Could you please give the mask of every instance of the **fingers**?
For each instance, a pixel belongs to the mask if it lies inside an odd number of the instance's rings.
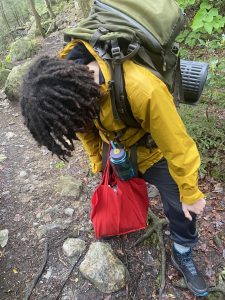
[[[183,208],[183,210],[185,217],[191,221],[192,221],[192,217],[189,211],[187,210],[189,209]]]

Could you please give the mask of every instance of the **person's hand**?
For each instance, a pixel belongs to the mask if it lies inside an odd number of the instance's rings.
[[[192,212],[198,215],[201,214],[202,214],[206,204],[206,200],[204,199],[205,198],[201,199],[195,203],[191,205],[190,205],[183,203],[182,202],[182,207],[185,217],[191,221],[192,221],[192,217],[190,213],[191,212]]]

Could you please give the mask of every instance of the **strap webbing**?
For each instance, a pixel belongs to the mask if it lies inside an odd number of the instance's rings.
[[[103,27],[99,27],[93,35],[91,39],[90,44],[94,47],[95,45],[98,41],[101,36],[107,34],[109,31]]]
[[[127,126],[132,127],[140,127],[140,125],[135,119],[132,112],[127,96],[125,88],[125,84],[123,70],[122,62],[123,62],[125,58],[121,51],[117,41],[116,39],[111,41],[112,49],[112,54],[113,58],[112,61],[113,67],[113,71],[112,76],[114,84],[112,87],[111,99],[112,103],[112,109],[114,114],[114,118],[118,121],[118,118],[124,122]],[[133,51],[133,56],[134,54],[138,50],[134,50],[129,54],[131,58],[132,53]]]
[[[133,144],[135,145],[131,146],[130,155],[130,161],[134,170],[135,177],[138,177],[138,170],[137,155],[137,144]]]
[[[180,64],[180,56],[178,56],[177,61],[177,63],[175,73],[175,77],[173,91],[174,102],[176,106],[177,107],[178,107],[180,102],[184,102],[184,93],[182,85],[182,78]]]
[[[150,56],[151,55],[148,55],[143,47],[140,47],[139,52],[138,50],[138,55],[145,64],[147,66],[151,69],[151,72],[164,82],[165,82],[165,80],[162,75],[158,72]]]
[[[103,142],[103,146],[102,157],[102,172],[104,172],[106,165],[109,153],[108,154],[109,150],[109,144],[105,142]]]

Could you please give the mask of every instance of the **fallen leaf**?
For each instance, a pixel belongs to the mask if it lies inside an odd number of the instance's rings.
[[[116,250],[117,254],[122,255],[123,257],[124,253],[121,249],[117,249],[119,250]]]
[[[18,272],[16,268],[14,268],[13,271],[14,274],[17,274]]]
[[[172,294],[168,294],[168,295],[170,298],[175,299],[176,297],[176,296]]]
[[[219,193],[223,193],[224,189],[221,183],[219,183],[215,185],[214,188],[214,192]]]

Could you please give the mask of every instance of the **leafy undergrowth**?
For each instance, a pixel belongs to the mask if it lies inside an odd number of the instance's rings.
[[[214,57],[211,51],[205,51],[201,47],[187,53],[191,53],[189,59],[204,61],[209,63],[209,70],[207,82],[202,96],[200,100],[200,103],[195,106],[181,105],[179,110],[182,118],[191,136],[193,137],[197,144],[201,155],[202,161],[201,171],[202,175],[208,174],[219,180],[225,181],[224,169],[225,171],[225,159],[224,155],[225,151],[225,89],[224,85],[225,69],[224,49]]]

